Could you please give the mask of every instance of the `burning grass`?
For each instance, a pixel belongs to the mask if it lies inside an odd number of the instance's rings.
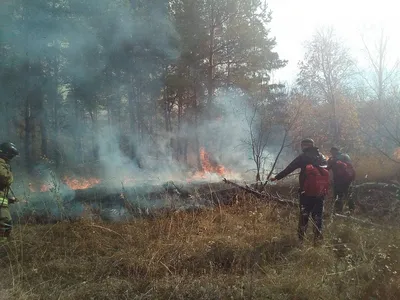
[[[1,262],[3,274],[0,283],[2,290],[0,298],[9,299],[331,299],[400,299],[400,229],[390,229],[369,227],[344,220],[326,220],[325,241],[320,247],[314,248],[308,241],[303,248],[298,245],[295,236],[297,212],[287,208],[272,206],[247,198],[239,201],[237,205],[195,212],[168,213],[156,219],[144,219],[126,223],[109,224],[84,220],[75,223],[63,222],[53,225],[23,225],[15,227],[14,238]]]
[[[101,180],[97,178],[73,178],[66,176],[60,181],[62,182],[58,183],[55,179],[51,182],[41,183],[39,188],[35,187],[32,183],[29,183],[29,188],[30,192],[48,192],[56,188],[56,185],[61,183],[67,186],[69,189],[74,190],[78,190],[87,189],[95,186],[101,183]]]
[[[44,182],[36,179],[36,183],[29,182],[29,193],[46,192],[50,192],[56,190],[61,186],[71,190],[83,190],[88,189],[102,185],[105,186],[110,185],[115,186],[115,184],[125,186],[134,186],[145,182],[149,182],[149,178],[138,178],[126,176],[125,177],[112,180],[106,180],[95,177],[83,178],[85,177],[65,176],[60,176],[61,180],[56,174],[51,173],[50,179]],[[201,168],[198,170],[189,174],[181,174],[177,173],[173,177],[172,174],[170,180],[171,182],[174,178],[187,183],[203,182],[202,183],[220,182],[224,177],[228,177],[232,179],[242,179],[241,175],[230,170],[229,170],[215,160],[210,153],[207,152],[204,147],[201,147],[199,151],[199,156]],[[160,181],[158,177],[156,181]]]

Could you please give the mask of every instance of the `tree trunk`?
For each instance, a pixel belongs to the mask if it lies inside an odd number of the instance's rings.
[[[75,99],[74,105],[75,113],[75,135],[74,133],[75,141],[75,155],[76,163],[79,164],[83,163],[83,154],[82,137],[81,133],[82,121],[81,115],[82,113],[80,104],[78,99]]]
[[[97,161],[98,159],[98,149],[96,140],[98,131],[97,120],[97,111],[95,110],[90,112],[91,119],[92,125],[91,123],[92,127],[91,137],[92,151],[93,159]]]
[[[136,106],[136,102],[134,98],[135,97],[134,90],[134,80],[132,76],[131,79],[131,86],[129,90],[128,100],[129,106],[129,120],[131,136],[133,138],[134,133],[137,132],[136,111],[137,107]],[[140,168],[140,164],[137,158],[136,147],[131,141],[130,145],[130,157],[131,159],[136,161]]]
[[[260,182],[261,180],[260,173],[260,169],[257,165],[257,167],[256,182]]]
[[[212,102],[214,94],[214,55],[215,25],[215,4],[214,0],[209,0],[211,1],[211,5],[210,10],[211,8],[210,17],[210,31],[209,52],[208,56],[209,61],[208,70],[208,80],[207,89],[208,93],[207,104],[209,110],[212,103]]]
[[[48,144],[47,119],[47,113],[45,108],[44,107],[44,101],[43,99],[41,104],[42,104],[40,108],[41,109],[40,116],[39,124],[40,128],[41,138],[41,155],[47,157],[48,157]]]
[[[56,168],[59,168],[60,166],[61,160],[61,156],[58,147],[59,149],[59,144],[58,140],[59,134],[59,121],[58,117],[59,109],[58,97],[57,96],[54,102],[53,111],[54,128],[53,132],[54,142],[54,157]]]
[[[167,94],[168,93],[167,89],[169,88],[165,87],[163,95],[164,111],[165,131],[170,132],[171,122],[170,117],[169,106]]]
[[[25,127],[24,143],[25,157],[25,163],[28,170],[30,170],[32,166],[31,147],[31,129],[32,131],[31,114],[30,99],[29,95],[28,95],[25,101],[24,115]]]
[[[4,99],[3,102],[3,107],[2,112],[4,116],[5,121],[4,122],[4,128],[2,125],[1,132],[1,137],[5,138],[10,139],[11,135],[11,131],[12,125],[10,116],[11,110],[12,109],[9,109],[10,102],[8,100]],[[16,96],[14,100],[15,101],[17,101]]]
[[[338,144],[340,140],[339,129],[339,124],[337,116],[337,107],[336,98],[333,94],[332,97],[332,103],[333,121],[334,130],[333,135],[333,142],[334,144]]]
[[[197,89],[195,86],[194,91],[194,102],[195,126],[195,145],[197,153],[197,166],[200,171],[202,168],[201,160],[200,155],[200,145],[198,133],[198,115],[197,96]]]
[[[184,162],[187,166],[188,162],[188,141],[187,137],[185,137],[184,142],[184,153],[183,151],[184,158]]]
[[[175,149],[176,155],[176,159],[179,161],[181,158],[183,153],[182,138],[183,140],[182,133],[182,122],[183,106],[182,95],[178,95],[178,126],[177,130],[178,134],[177,141],[177,148]]]

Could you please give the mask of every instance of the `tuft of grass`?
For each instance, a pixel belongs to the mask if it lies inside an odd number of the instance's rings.
[[[400,299],[400,229],[389,230],[382,226],[376,228],[346,220],[335,219],[332,223],[327,222],[324,231],[325,239],[319,247],[312,247],[312,233],[309,227],[309,240],[300,246],[296,238],[297,210],[258,202],[250,198],[243,198],[235,205],[202,211],[167,213],[155,219],[143,219],[125,223],[106,223],[98,221],[61,222],[53,225],[22,225],[15,228],[12,241],[3,250],[0,261],[3,276],[0,280],[0,299],[221,299]]]

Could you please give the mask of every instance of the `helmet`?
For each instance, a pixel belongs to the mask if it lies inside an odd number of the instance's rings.
[[[305,138],[307,139],[303,139],[301,142],[302,145],[309,145],[314,146],[314,144],[315,144],[313,139],[309,138]]]
[[[8,159],[11,159],[19,155],[19,152],[14,144],[10,142],[7,142],[0,144],[0,157],[4,157]]]

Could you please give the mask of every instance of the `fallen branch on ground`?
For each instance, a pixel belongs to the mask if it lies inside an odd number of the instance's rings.
[[[376,227],[393,228],[390,226],[386,225],[382,225],[370,222],[371,221],[364,220],[350,216],[343,215],[341,214],[337,214],[337,213],[333,215],[336,217],[340,217],[340,218],[349,220],[356,221],[356,222],[372,226]]]
[[[271,200],[284,205],[297,206],[297,203],[293,201],[284,199],[281,198],[267,193],[261,193],[252,189],[248,187],[245,187],[224,178],[223,182],[234,186],[255,196],[258,198]]]
[[[383,183],[377,182],[368,182],[366,183],[362,183],[357,185],[353,185],[353,189],[386,189],[395,192],[398,190],[400,190],[400,185],[396,184]]]

